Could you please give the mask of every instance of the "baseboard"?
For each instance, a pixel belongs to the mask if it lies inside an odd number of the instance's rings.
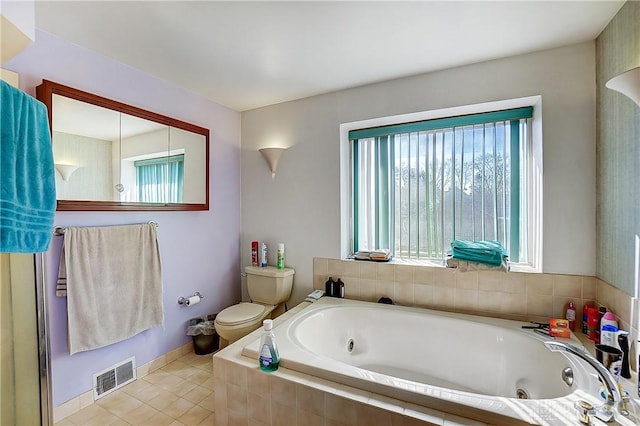
[[[136,368],[137,379],[142,378],[152,372],[163,367],[184,355],[193,351],[193,343],[190,342],[166,353]],[[58,406],[53,408],[53,422],[56,423],[69,416],[94,403],[93,389],[86,392]]]

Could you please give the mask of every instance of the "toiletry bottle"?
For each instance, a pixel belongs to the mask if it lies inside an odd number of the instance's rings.
[[[583,306],[582,321],[582,330],[583,334],[588,335],[588,310],[590,307],[589,303],[588,305],[586,302]]]
[[[607,311],[607,308],[601,305],[598,311],[599,313],[598,321],[598,325],[596,329],[596,338],[595,342],[596,344],[600,344],[601,338],[601,334],[600,336],[601,330],[601,322],[603,317]]]
[[[331,276],[325,283],[325,295],[329,297],[333,297],[334,295],[334,287],[333,289],[334,282]]]
[[[606,345],[616,347],[617,345],[617,333],[618,331],[617,322],[613,313],[609,311],[604,313],[601,319],[600,326],[600,343]]]
[[[344,298],[345,292],[345,288],[344,284],[339,277],[336,283],[334,283],[334,295],[335,297]]]
[[[267,318],[263,323],[264,328],[260,343],[259,365],[261,370],[267,372],[272,372],[278,370],[280,357],[276,344],[275,335],[272,329],[273,327],[273,320]]]
[[[623,353],[623,357],[621,370],[620,375],[623,377],[628,379],[632,377],[630,372],[629,355],[629,351],[628,336],[629,332],[620,330],[617,338],[618,346]]]
[[[284,269],[284,246],[283,242],[278,244],[277,255],[277,269]]]
[[[617,326],[610,324],[606,324],[601,327],[600,338],[600,344],[609,346],[617,348],[617,342],[618,330]]]
[[[565,317],[568,321],[569,325],[569,328],[572,332],[575,331],[575,326],[576,312],[575,307],[572,300],[570,300],[566,309],[566,313]]]
[[[259,266],[258,257],[258,241],[252,241],[251,246],[251,252],[252,266]]]
[[[261,267],[267,267],[267,247],[265,243],[262,243],[260,247]]]
[[[599,330],[599,314],[598,309],[594,307],[590,307],[588,310],[588,335],[589,339],[597,343],[596,339],[599,338],[599,332],[597,335],[596,330]]]

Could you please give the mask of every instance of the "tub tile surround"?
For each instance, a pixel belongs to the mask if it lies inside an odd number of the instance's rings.
[[[330,381],[283,367],[272,373],[265,373],[259,370],[257,359],[242,355],[243,347],[259,339],[261,330],[257,330],[216,353],[213,358],[215,424],[219,426],[238,425],[277,426],[281,425],[356,426],[409,426],[428,425],[453,426],[526,425],[525,421],[486,412],[472,413],[468,407],[459,407],[433,402],[430,408]],[[524,415],[532,415],[545,424],[567,424],[566,420],[575,415],[572,403],[541,400],[532,405],[526,404],[521,407]],[[310,302],[303,302],[274,320],[276,327],[308,306]],[[632,386],[635,382],[629,381],[626,385]]]
[[[448,426],[487,426],[488,424],[350,387],[301,373],[282,367],[275,373],[264,373],[258,368],[257,361],[241,355],[243,347],[259,337],[261,330],[257,330],[218,352],[213,357],[216,426],[236,425],[275,426],[283,425],[328,426],[423,426],[427,425]],[[276,325],[294,315],[307,306],[309,302],[304,302],[274,320]]]
[[[637,326],[640,322],[640,302],[624,292],[593,276],[491,271],[475,271],[461,272],[456,269],[435,265],[431,266],[404,264],[396,261],[388,262],[372,262],[314,257],[313,262],[313,288],[324,290],[328,277],[339,278],[345,283],[345,298],[375,302],[382,296],[390,297],[396,304],[421,307],[516,320],[548,322],[551,317],[564,318],[566,304],[572,299],[576,309],[576,332],[579,333],[584,303],[596,306],[605,306],[617,316],[619,328],[630,331],[630,357],[632,368],[636,369],[636,344],[639,334]]]

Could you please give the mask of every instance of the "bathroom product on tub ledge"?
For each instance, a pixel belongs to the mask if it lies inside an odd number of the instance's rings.
[[[588,320],[587,318],[588,326],[588,335],[589,339],[596,343],[599,343],[599,329],[600,325],[599,320],[599,313],[598,309],[594,307],[590,307],[588,310]]]
[[[551,337],[555,337],[570,338],[571,334],[569,326],[569,322],[567,319],[551,318],[549,325],[549,333]]]
[[[588,309],[592,306],[588,303],[583,304],[582,323],[582,330],[583,334],[588,335]]]
[[[309,294],[305,299],[305,301],[314,302],[315,302],[324,296],[324,291],[320,290],[315,290]]]
[[[598,310],[598,321],[596,329],[596,343],[600,343],[601,339],[601,334],[602,320],[604,316],[607,312],[607,308],[604,306],[600,306]]]
[[[325,284],[325,295],[329,297],[333,297],[344,298],[345,294],[345,288],[343,283],[339,277],[337,281],[334,281],[332,277],[330,277]]]
[[[263,323],[264,328],[260,343],[259,364],[261,370],[267,372],[272,372],[277,370],[279,366],[279,362],[280,358],[276,343],[275,335],[273,331],[273,320],[267,318]]]
[[[623,377],[628,379],[631,378],[629,359],[629,349],[628,338],[629,332],[621,330],[619,330],[617,336],[617,342],[619,347],[623,353],[623,358],[620,375]]]
[[[569,328],[572,332],[575,331],[576,312],[574,304],[572,300],[570,300],[567,306],[565,318],[568,320],[569,324]]]
[[[608,311],[603,314],[600,324],[600,343],[603,344],[615,347],[617,346],[617,339],[618,325],[615,316],[612,312]]]

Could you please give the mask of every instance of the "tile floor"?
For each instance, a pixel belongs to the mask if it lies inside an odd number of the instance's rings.
[[[212,354],[200,356],[189,353],[104,397],[99,399],[93,404],[57,422],[54,426],[172,426],[215,425],[212,362]]]

